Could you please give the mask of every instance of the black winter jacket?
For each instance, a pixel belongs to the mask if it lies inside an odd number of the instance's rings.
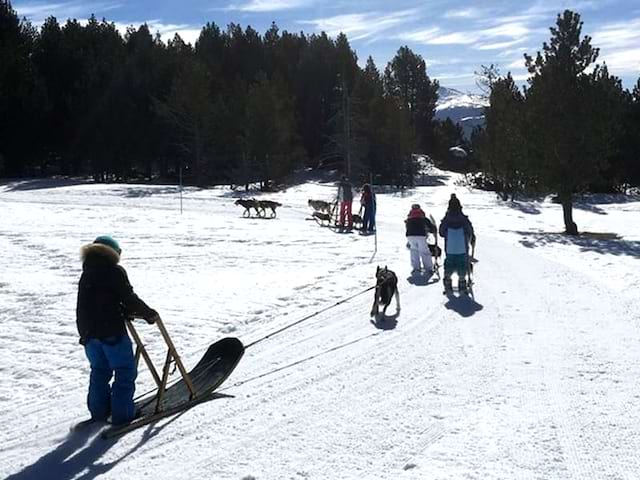
[[[406,229],[406,236],[421,236],[426,237],[430,233],[435,233],[436,229],[434,225],[430,222],[430,220],[424,217],[414,217],[405,219]]]
[[[125,319],[132,317],[151,318],[157,313],[152,309],[135,294],[127,276],[125,269],[118,264],[119,255],[109,247],[101,244],[90,244],[82,248],[83,272],[79,282],[76,315],[77,326],[81,344],[85,344],[89,338],[105,339],[109,337],[121,336],[126,334]]]

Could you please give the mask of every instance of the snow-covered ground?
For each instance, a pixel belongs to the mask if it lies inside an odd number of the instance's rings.
[[[308,198],[331,200],[335,193],[334,185],[309,183],[266,197],[283,203],[276,220],[244,219],[234,202],[236,194],[226,189],[186,190],[182,215],[176,187],[131,185],[65,185],[34,181],[0,185],[0,419],[0,477],[16,479],[348,479],[640,479],[640,288],[640,198],[600,197],[579,203],[574,215],[580,229],[592,233],[572,240],[562,235],[561,207],[549,202],[502,203],[492,194],[456,186],[452,175],[436,171],[432,186],[401,193],[378,193],[378,239],[353,234],[338,234],[309,220]],[[247,345],[273,331],[319,311],[324,312],[251,347],[220,391],[232,397],[216,399],[108,442],[95,431],[69,433],[70,426],[87,416],[85,402],[88,366],[75,332],[76,284],[80,274],[79,248],[100,234],[113,234],[123,246],[122,262],[138,295],[159,311],[187,367],[194,365],[209,344],[224,336],[237,336]],[[410,268],[402,220],[415,201],[440,220],[451,192],[457,192],[478,233],[475,299],[446,299],[439,283],[408,281]],[[386,265],[399,275],[402,312],[377,325],[370,322],[371,291],[327,308],[372,286],[376,265]],[[157,327],[136,322],[157,364],[166,354]],[[137,392],[151,390],[154,380],[141,366]]]

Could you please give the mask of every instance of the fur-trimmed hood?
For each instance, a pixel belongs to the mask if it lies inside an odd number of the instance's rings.
[[[80,258],[83,263],[89,260],[95,259],[97,261],[103,260],[102,261],[115,265],[119,264],[120,256],[114,249],[106,245],[97,243],[91,243],[82,247],[80,251]]]

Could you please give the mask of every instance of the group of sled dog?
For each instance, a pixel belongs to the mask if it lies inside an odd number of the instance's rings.
[[[282,206],[281,203],[269,200],[259,200],[253,198],[249,199],[239,199],[235,201],[235,205],[241,206],[244,208],[243,217],[250,217],[252,209],[255,211],[257,217],[265,218],[267,209],[271,210],[270,215],[271,219],[276,217],[276,209]]]

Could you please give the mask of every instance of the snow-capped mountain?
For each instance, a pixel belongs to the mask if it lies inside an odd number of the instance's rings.
[[[484,123],[484,108],[489,105],[487,98],[477,94],[464,93],[458,90],[444,87],[439,87],[438,92],[439,98],[436,107],[436,112],[435,119],[442,120],[449,118],[454,122],[460,124],[463,128],[465,136],[469,137],[474,127]]]

